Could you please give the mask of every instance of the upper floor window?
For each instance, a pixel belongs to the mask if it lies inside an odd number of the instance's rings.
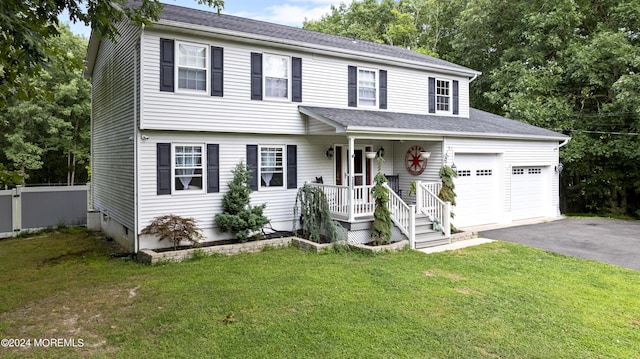
[[[387,70],[378,69],[362,68],[350,65],[348,68],[348,76],[347,80],[348,90],[348,94],[347,103],[349,107],[357,107],[361,106],[366,108],[371,107],[377,107],[381,109],[387,109]]]
[[[178,74],[178,88],[182,89],[206,92],[207,90],[207,46],[187,43],[178,43],[178,56],[177,60]]]
[[[451,82],[448,80],[444,80],[436,79],[436,108],[437,112],[450,112],[451,86]]]
[[[376,70],[359,69],[358,74],[358,104],[365,106],[376,106],[377,93],[376,78]]]
[[[289,57],[270,54],[264,54],[264,76],[265,96],[270,97],[287,99],[289,96]]]
[[[174,145],[174,192],[189,191],[201,191],[203,188],[203,145]]]

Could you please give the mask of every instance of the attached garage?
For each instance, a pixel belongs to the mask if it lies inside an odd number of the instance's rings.
[[[547,189],[550,185],[549,180],[548,168],[540,166],[536,167],[513,167],[511,174],[511,204],[512,220],[518,220],[545,216],[545,212],[549,205],[549,194]]]
[[[453,209],[455,216],[453,222],[456,227],[462,227],[494,223],[498,222],[499,204],[500,204],[498,188],[500,175],[498,164],[498,154],[475,154],[457,153],[455,156],[455,164],[457,168],[458,177],[455,179],[456,205]]]

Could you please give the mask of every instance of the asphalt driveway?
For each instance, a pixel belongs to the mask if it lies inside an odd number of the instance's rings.
[[[640,221],[630,221],[601,218],[566,218],[560,220],[544,223],[482,231],[479,232],[479,237],[518,243],[574,257],[594,260],[632,269],[640,270]]]

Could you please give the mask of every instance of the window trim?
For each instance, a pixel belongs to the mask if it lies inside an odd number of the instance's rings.
[[[264,52],[262,55],[262,82],[263,100],[285,102],[292,102],[292,56],[286,55],[276,53]],[[287,59],[287,97],[279,97],[271,96],[267,95],[266,86],[267,88],[267,77],[266,64],[268,56],[273,56]]]
[[[287,166],[288,162],[287,149],[287,145],[281,144],[262,144],[258,146],[258,157],[257,169],[258,185],[258,191],[286,191],[288,186],[287,185]],[[262,185],[262,150],[265,148],[279,148],[282,152],[282,185],[275,187],[270,186],[268,187]]]
[[[453,114],[453,80],[449,79],[439,78],[435,78],[435,104],[436,114],[446,114],[450,115]],[[444,95],[440,95],[438,92],[438,82],[444,82],[448,83],[448,95],[445,95],[448,99],[448,110],[438,110],[438,97],[444,97]]]
[[[356,94],[356,101],[357,107],[370,108],[378,108],[379,104],[379,89],[380,91],[379,69],[358,66],[357,69]],[[365,104],[361,103],[360,92],[361,71],[373,72],[375,76],[375,85],[374,89],[375,93],[374,104]]]
[[[175,72],[174,76],[175,86],[175,92],[179,92],[193,94],[209,95],[210,90],[211,72],[210,65],[211,59],[210,46],[205,44],[186,41],[176,40],[175,43]],[[179,78],[180,68],[196,69],[200,70],[204,69],[205,73],[205,90],[199,90],[184,88],[180,88]],[[181,66],[180,61],[180,45],[202,47],[205,51],[205,59],[203,68],[186,66]]]
[[[177,143],[171,143],[171,194],[174,195],[200,194],[207,193],[207,154],[207,147],[205,143],[175,142]],[[178,190],[176,187],[176,156],[177,152],[176,148],[181,146],[200,147],[201,151],[201,162],[200,160],[201,177],[202,187],[198,190]]]

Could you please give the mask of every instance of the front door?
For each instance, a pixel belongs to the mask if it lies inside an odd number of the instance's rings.
[[[335,162],[336,174],[336,185],[349,185],[349,159],[347,146],[336,146]],[[366,175],[366,170],[369,166],[366,165],[366,159],[364,155],[364,149],[354,149],[354,186],[360,186],[365,185],[368,178]]]

